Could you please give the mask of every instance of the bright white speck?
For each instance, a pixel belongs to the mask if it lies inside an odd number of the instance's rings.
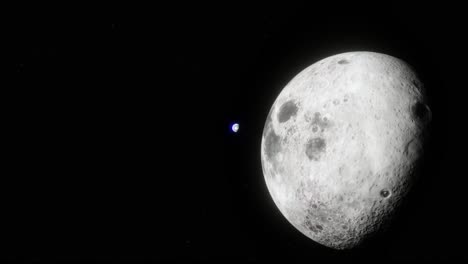
[[[234,133],[238,132],[239,128],[239,124],[238,123],[234,123],[236,124],[233,124],[231,128],[233,132],[236,132]]]

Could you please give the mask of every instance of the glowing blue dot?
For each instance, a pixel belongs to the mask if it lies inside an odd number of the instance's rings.
[[[237,123],[233,124],[231,128],[233,132],[237,133],[239,129],[239,125],[240,124]]]

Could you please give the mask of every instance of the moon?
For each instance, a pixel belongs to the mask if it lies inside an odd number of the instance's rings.
[[[261,162],[266,185],[275,204],[290,224],[307,237],[325,246],[336,249],[348,249],[356,247],[391,221],[392,217],[411,187],[417,175],[418,162],[422,156],[431,114],[423,84],[409,65],[400,59],[385,54],[361,51],[344,53],[325,58],[304,69],[287,84],[276,99],[266,120],[261,143]]]

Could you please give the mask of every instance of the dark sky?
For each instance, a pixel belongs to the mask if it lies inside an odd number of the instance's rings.
[[[3,217],[1,258],[17,260],[83,259],[114,260],[122,259],[175,260],[304,261],[434,259],[466,259],[466,186],[468,182],[465,167],[466,82],[465,17],[458,6],[391,4],[358,5],[318,4],[310,1],[302,3],[233,6],[228,4],[220,5],[126,6],[91,7],[65,6],[32,6],[11,10],[12,18],[3,23],[7,72],[12,82],[4,86],[6,164],[3,176],[2,207]],[[359,50],[380,52],[399,57],[413,66],[426,84],[433,120],[422,175],[391,228],[360,248],[350,251],[335,251],[317,244],[296,231],[280,213],[269,196],[261,173],[260,144],[264,122],[272,104],[281,90],[298,72],[320,59],[342,52]],[[229,126],[233,121],[240,122],[240,133],[230,133]]]

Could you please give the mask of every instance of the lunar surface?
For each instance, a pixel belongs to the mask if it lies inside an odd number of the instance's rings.
[[[427,134],[427,126],[431,118],[431,112],[427,104],[423,85],[411,67],[400,59],[384,54],[369,52],[349,52],[328,57],[308,67],[292,79],[281,92],[275,101],[266,120],[261,145],[261,161],[266,184],[274,202],[284,216],[297,230],[318,243],[336,249],[350,249],[360,244],[390,221],[415,179],[418,162],[423,153],[424,140]]]

